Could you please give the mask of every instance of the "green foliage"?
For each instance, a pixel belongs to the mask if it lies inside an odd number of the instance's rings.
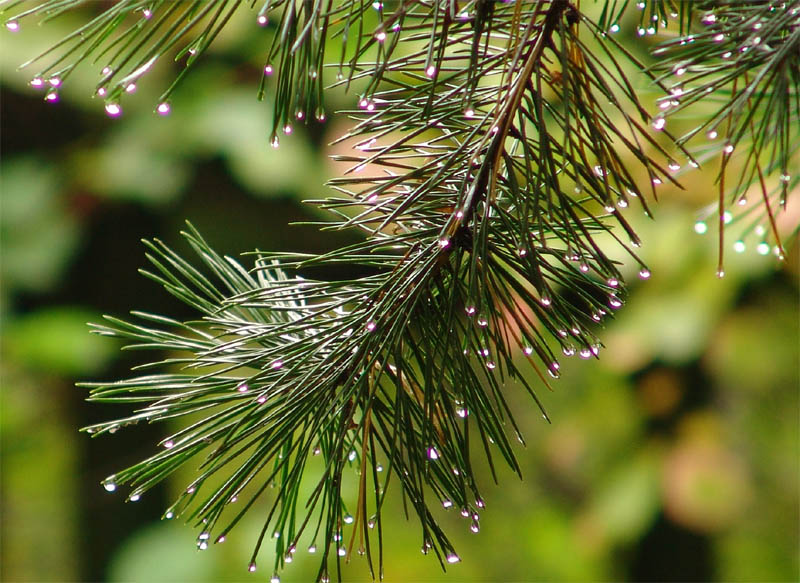
[[[260,85],[274,93],[272,145],[278,146],[277,129],[291,133],[295,120],[324,119],[322,68],[336,52],[337,85],[360,87],[359,109],[348,111],[354,126],[341,140],[354,141],[359,154],[338,156],[353,167],[330,184],[339,194],[314,203],[334,216],[325,229],[356,228],[364,240],[319,256],[257,252],[252,269],[215,252],[192,227],[185,236],[203,266],[198,268],[158,241],[149,242],[150,277],[198,314],[187,322],[137,311],[132,322],[111,318],[95,331],[130,341],[129,347],[160,351],[156,360],[140,366],[146,374],[115,383],[92,383],[91,401],[138,404],[133,415],[86,428],[98,435],[132,424],[186,418],[182,427],[161,442],[162,451],[108,478],[106,489],[129,484],[133,501],[191,460],[200,459],[198,474],[166,514],[188,516],[201,530],[198,547],[221,541],[272,484],[276,487],[251,559],[252,568],[265,537],[275,539],[277,573],[290,560],[302,536],[318,544],[320,580],[355,551],[366,555],[373,577],[382,575],[386,496],[399,485],[407,514],[417,515],[423,554],[432,550],[443,566],[460,559],[433,511],[441,505],[459,509],[476,531],[483,502],[472,464],[483,454],[496,481],[496,458],[522,473],[511,442],[521,438],[504,383],[513,378],[541,406],[515,355],[521,351],[542,381],[559,375],[558,352],[592,358],[601,350],[595,324],[621,305],[626,292],[619,266],[599,240],[611,239],[640,264],[640,277],[650,273],[635,253],[641,239],[620,210],[636,204],[649,214],[647,199],[678,169],[678,155],[698,164],[684,144],[699,131],[724,127],[724,146],[712,146],[702,157],[720,155],[720,262],[726,210],[752,182],[761,185],[762,205],[779,245],[773,198],[782,206],[797,178],[788,174],[798,150],[800,18],[797,7],[718,3],[643,3],[640,37],[676,18],[679,36],[658,49],[660,66],[650,72],[612,35],[629,2],[606,1],[597,20],[567,0],[506,3],[457,2],[335,3],[317,2],[266,2],[257,14],[259,24],[278,23]],[[100,13],[42,57],[53,59],[35,76],[34,85],[51,85],[45,98],[52,101],[77,66],[94,59],[106,63],[97,91],[111,116],[120,115],[123,95],[166,54],[187,62],[174,81],[179,82],[243,4],[227,0],[184,2],[122,0]],[[666,117],[692,106],[710,93],[721,97],[720,107],[677,142],[665,130]],[[663,96],[663,113],[652,117],[641,103],[637,84],[627,76],[622,62],[632,62]],[[639,498],[642,508],[652,508],[652,476],[645,460],[640,473],[622,474],[617,480]],[[15,15],[13,22],[36,14],[52,19],[82,2],[48,0]],[[731,153],[748,138],[741,180],[729,194],[724,179]],[[341,264],[360,266],[369,274],[351,281],[325,281],[315,273]],[[620,521],[622,537],[641,528],[637,515]],[[157,113],[168,114],[172,84],[158,101]],[[619,512],[599,499],[597,516]],[[670,86],[671,74],[684,78]]]

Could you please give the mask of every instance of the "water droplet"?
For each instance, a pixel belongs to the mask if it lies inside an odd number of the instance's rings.
[[[468,118],[469,119],[473,118],[475,114],[475,112],[473,108],[469,107],[464,112],[464,117]]]
[[[443,238],[444,239],[440,239],[438,243],[441,248],[444,249],[448,247],[449,247],[450,243],[449,239]]]
[[[637,27],[637,35],[639,36],[643,36],[646,34],[646,30],[643,27],[639,26],[641,27]]]
[[[272,65],[269,65],[269,64],[265,66],[264,70],[264,74],[268,76],[272,75],[273,71],[274,71]]]
[[[343,521],[346,523],[344,524],[352,524],[354,521],[354,519],[352,515],[347,514],[343,517]]]
[[[524,355],[530,356],[533,352],[533,348],[530,346],[526,346],[523,350],[523,352],[526,354]]]
[[[319,455],[321,452],[321,450],[319,446],[318,446],[314,448],[312,453],[313,453],[314,456]]]
[[[471,532],[476,533],[478,533],[480,529],[479,524],[477,521],[473,521],[470,527]]]
[[[481,327],[485,327],[488,326],[488,321],[486,318],[480,317],[477,320],[477,325]]]
[[[248,384],[243,382],[237,386],[237,390],[239,393],[243,393],[248,392],[249,388]]]
[[[226,539],[225,535],[221,535],[216,538],[215,543],[220,544],[224,543]]]
[[[436,460],[440,457],[436,449],[432,447],[429,447],[427,451],[428,458],[432,460]]]
[[[324,575],[320,577],[320,583],[329,583],[330,581],[329,577],[326,575]]]
[[[195,486],[191,486],[187,488],[186,492],[189,494],[193,494],[196,490]]]
[[[706,135],[709,140],[713,140],[717,138],[718,137],[718,133],[717,131],[712,129],[708,131]]]
[[[488,369],[493,370],[496,368],[496,364],[492,361],[488,361],[486,365]]]
[[[33,87],[38,89],[39,88],[43,88],[45,85],[45,80],[38,76],[31,79],[30,84]]]
[[[280,583],[280,578],[277,573],[274,573],[270,579],[270,583]]]
[[[384,31],[380,31],[375,34],[375,39],[379,42],[384,42],[386,38],[386,34]]]
[[[377,464],[375,470],[377,472],[382,472],[383,470],[383,466],[381,464]]]
[[[281,534],[279,531],[274,531],[273,534],[273,538],[277,539],[280,538]]]
[[[171,111],[171,107],[169,103],[167,102],[162,102],[157,106],[156,110],[159,115],[164,116],[168,115]]]
[[[615,23],[615,24],[612,25],[609,30],[611,33],[615,33],[619,31],[620,29],[619,25]]]
[[[677,76],[681,76],[686,73],[686,68],[682,66],[677,66],[674,70],[675,75]]]
[[[580,350],[579,354],[580,358],[584,359],[588,359],[592,356],[592,352],[589,348],[585,348]]]
[[[791,180],[791,176],[788,174],[781,174],[779,178],[780,182],[784,184],[788,184]]]
[[[169,441],[164,442],[163,446],[167,449],[172,449],[170,448],[174,447],[174,442],[171,440],[167,440]]]
[[[199,542],[197,546],[198,546],[199,550],[205,550],[208,548],[208,544],[206,541],[202,541],[200,542]]]
[[[730,154],[733,152],[734,148],[735,147],[731,144],[727,144],[723,149],[723,152],[726,154]]]
[[[443,508],[448,509],[452,507],[453,506],[453,502],[451,500],[447,499],[446,499],[442,501],[442,504]]]
[[[174,516],[174,515],[173,511],[168,511],[164,514],[164,518],[168,520],[172,519]]]
[[[433,78],[436,72],[436,69],[434,65],[431,65],[427,67],[426,72],[426,76]]]
[[[135,93],[137,89],[137,87],[135,83],[130,83],[125,87],[125,91],[130,94]]]
[[[735,252],[740,253],[744,252],[746,248],[745,244],[742,240],[738,240],[733,244],[733,248]]]
[[[5,25],[7,29],[11,32],[18,32],[20,28],[19,22],[16,20],[12,19],[7,21],[6,21]]]
[[[113,492],[115,491],[117,487],[115,483],[109,479],[103,482],[102,483],[102,484],[105,490],[109,492]]]
[[[768,255],[769,253],[770,248],[769,244],[765,242],[762,242],[757,245],[756,250],[760,255]]]
[[[449,553],[446,558],[448,563],[456,563],[460,561],[461,560],[459,556],[454,553]]]
[[[373,529],[375,525],[375,520],[371,519],[367,521],[367,524],[368,528]]]
[[[257,24],[262,27],[263,27],[267,26],[268,22],[268,18],[266,15],[262,14],[257,16]]]
[[[721,279],[722,278],[725,276],[725,271],[721,269],[720,269],[716,271],[716,276]]]
[[[610,278],[607,280],[607,284],[611,287],[615,287],[614,288],[618,287],[619,283],[619,280],[615,278]]]
[[[291,563],[293,562],[293,558],[290,554],[286,554],[288,555],[285,555],[284,560],[285,563]]]
[[[648,269],[644,268],[639,271],[639,277],[642,279],[649,279],[651,275],[651,273]]]
[[[704,234],[707,232],[708,228],[707,224],[703,221],[699,221],[694,224],[694,229],[697,234]]]
[[[339,547],[337,552],[338,556],[342,557],[346,555],[346,551],[344,547]]]
[[[658,130],[663,130],[666,124],[666,119],[662,116],[660,116],[655,118],[652,124],[653,129]]]
[[[542,306],[547,307],[551,305],[552,301],[548,296],[544,296],[540,298],[540,302]]]
[[[105,110],[107,114],[111,117],[118,117],[122,114],[122,110],[119,104],[112,102],[105,104]]]
[[[668,168],[672,171],[674,172],[680,170],[681,166],[676,162],[671,160],[668,164]]]
[[[585,263],[581,263],[579,266],[579,270],[584,273],[588,272],[589,270],[589,266]]]
[[[725,211],[722,216],[724,224],[728,224],[732,222],[733,218],[732,214],[728,211]]]
[[[248,571],[251,572],[255,572],[257,568],[256,564],[255,562],[251,562],[248,567]]]
[[[616,295],[612,294],[610,294],[608,303],[610,307],[616,309],[621,307],[622,306],[622,302]]]
[[[292,133],[293,129],[291,125],[290,124],[286,124],[283,129],[283,130],[286,135],[290,135]]]
[[[351,462],[355,460],[357,456],[357,452],[354,450],[353,450],[349,453],[348,458],[350,462],[351,460]]]

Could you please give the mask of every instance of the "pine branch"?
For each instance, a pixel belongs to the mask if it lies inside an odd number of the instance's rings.
[[[595,326],[623,304],[626,284],[598,237],[615,240],[640,266],[641,278],[650,274],[635,252],[640,240],[620,211],[636,203],[649,215],[647,198],[656,198],[658,184],[674,181],[677,152],[697,164],[683,143],[705,128],[725,128],[726,144],[735,147],[749,139],[746,170],[736,192],[757,179],[772,224],[775,193],[766,191],[769,173],[787,175],[798,144],[797,16],[791,3],[779,15],[758,3],[640,2],[640,36],[653,34],[677,18],[680,39],[661,46],[662,67],[649,72],[613,35],[630,3],[606,0],[596,21],[568,0],[374,3],[277,0],[261,5],[255,21],[276,31],[263,71],[274,78],[275,127],[289,133],[295,120],[325,119],[321,71],[329,62],[340,71],[336,86],[364,88],[345,139],[356,142],[357,155],[337,157],[352,168],[330,184],[338,195],[314,202],[332,215],[325,229],[360,229],[364,241],[318,256],[256,252],[252,269],[216,253],[191,226],[184,235],[202,265],[197,267],[158,241],[147,242],[152,279],[199,314],[190,322],[134,311],[129,321],[110,317],[94,331],[128,340],[130,349],[156,350],[159,356],[138,368],[142,375],[118,382],[90,384],[92,401],[137,404],[132,415],[85,429],[96,436],[135,423],[180,419],[180,428],[160,443],[161,451],[107,479],[106,490],[127,485],[131,502],[187,463],[199,463],[197,476],[164,516],[183,516],[199,529],[198,548],[222,541],[259,500],[267,497],[269,510],[251,557],[251,571],[266,538],[276,544],[275,579],[303,539],[320,555],[319,580],[326,581],[355,551],[366,556],[373,576],[383,576],[384,501],[395,486],[420,524],[422,552],[435,554],[443,567],[460,559],[437,519],[438,507],[458,508],[475,533],[484,504],[472,461],[485,455],[495,479],[499,458],[519,474],[512,438],[524,441],[509,407],[506,379],[515,379],[548,418],[518,359],[520,351],[544,385],[560,371],[556,353],[592,358],[601,350]],[[34,79],[34,86],[50,85],[48,101],[76,67],[92,59],[108,64],[98,88],[110,115],[120,115],[123,94],[162,57],[186,58],[187,71],[244,3],[230,0],[176,2],[120,0],[39,58],[54,58]],[[694,131],[667,148],[666,118],[713,92],[731,91],[731,96]],[[621,61],[629,61],[666,94],[664,112],[653,118],[641,103]],[[323,281],[313,276],[319,267],[342,264],[367,266],[371,275],[350,281]],[[46,0],[13,18],[55,17],[82,3],[76,0]],[[728,64],[715,61],[720,47],[753,46]],[[159,100],[158,113],[168,113],[171,85]],[[709,28],[691,34],[700,12]],[[775,190],[784,201],[795,177]],[[720,193],[730,152],[723,151]],[[691,83],[668,86],[672,73]]]
[[[749,229],[754,229],[761,216],[765,215],[781,259],[785,254],[775,216],[778,208],[786,209],[788,194],[800,185],[800,177],[789,170],[800,166],[800,44],[800,2],[788,2],[777,5],[766,2],[732,2],[695,2],[702,24],[699,32],[663,43],[655,52],[660,58],[661,80],[679,77],[660,102],[665,114],[660,119],[683,112],[701,101],[718,105],[716,111],[704,117],[696,127],[679,140],[682,144],[703,133],[713,144],[705,149],[702,159],[720,158],[718,184],[719,259],[718,274],[723,275],[724,240],[725,226],[733,217],[731,211],[748,204],[747,193],[755,188],[760,193],[760,203],[749,208],[745,214],[757,214]],[[744,159],[731,185],[729,165],[738,151]]]

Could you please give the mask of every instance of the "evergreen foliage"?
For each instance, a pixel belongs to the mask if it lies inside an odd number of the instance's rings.
[[[339,157],[351,170],[330,182],[336,195],[313,202],[331,213],[325,229],[355,228],[365,234],[362,242],[318,256],[256,252],[250,266],[216,253],[190,225],[185,235],[197,258],[191,263],[159,241],[146,241],[151,269],[144,273],[198,313],[190,322],[135,311],[129,321],[111,317],[94,331],[128,340],[128,348],[156,350],[158,356],[126,380],[90,384],[92,401],[134,404],[134,414],[85,429],[96,436],[132,424],[185,418],[183,428],[163,440],[160,452],[108,478],[106,490],[128,485],[132,501],[186,463],[200,464],[196,477],[164,517],[182,516],[199,527],[198,547],[221,541],[262,496],[270,508],[253,551],[251,571],[265,538],[275,543],[277,574],[304,540],[320,554],[320,581],[354,552],[365,554],[375,578],[383,575],[381,545],[388,523],[383,501],[397,490],[420,524],[422,552],[433,552],[444,567],[459,557],[435,518],[438,506],[455,507],[477,528],[484,503],[472,467],[477,455],[519,471],[512,441],[522,438],[506,399],[513,378],[542,407],[515,358],[521,352],[545,386],[559,371],[557,353],[597,356],[601,345],[594,325],[623,304],[626,282],[597,237],[614,239],[650,275],[635,253],[640,240],[620,210],[638,204],[646,214],[661,182],[674,182],[680,159],[694,165],[718,160],[720,275],[726,218],[755,190],[761,198],[744,212],[766,214],[782,256],[775,216],[799,182],[800,116],[800,2],[604,1],[597,7],[578,0],[365,2],[352,0],[247,2],[228,0],[122,0],[100,8],[89,22],[32,62],[47,63],[32,80],[52,102],[77,65],[105,64],[97,90],[110,116],[120,115],[125,92],[161,58],[185,59],[186,65],[156,105],[157,113],[168,114],[170,93],[237,10],[254,9],[257,23],[276,28],[260,90],[275,103],[273,145],[299,121],[325,118],[322,67],[336,67],[338,85],[360,87],[359,108],[344,113],[354,120],[345,140],[356,142],[357,155]],[[657,67],[645,67],[614,35],[626,10],[640,10],[639,36],[662,33],[669,39],[656,48]],[[29,17],[54,18],[83,4],[83,0],[43,0],[3,5],[11,29]],[[667,120],[711,98],[719,107],[682,138],[670,135]],[[623,61],[631,62],[663,95],[655,117],[641,104],[637,91],[643,80],[628,78]],[[351,281],[326,281],[313,277],[320,266],[361,265],[369,275]],[[739,177],[728,176],[728,161],[740,152],[746,161]],[[714,138],[700,149],[688,147],[696,134]]]

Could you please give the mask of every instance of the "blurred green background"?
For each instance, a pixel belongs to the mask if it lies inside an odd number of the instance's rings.
[[[136,271],[145,264],[141,237],[159,237],[183,249],[176,234],[189,218],[217,249],[234,254],[255,249],[321,251],[349,242],[351,234],[320,233],[288,222],[318,218],[301,200],[325,195],[324,180],[340,170],[327,160],[328,143],[346,127],[346,120],[330,115],[328,123],[300,127],[276,149],[269,148],[271,103],[256,101],[255,93],[271,31],[257,28],[246,10],[229,27],[174,96],[170,117],[153,115],[156,100],[178,65],[156,67],[123,102],[124,115],[116,121],[104,115],[101,101],[89,98],[101,67],[87,68],[70,78],[57,105],[46,104],[27,83],[36,71],[18,72],[16,67],[79,23],[71,16],[42,27],[23,21],[20,32],[0,34],[0,71],[2,75],[2,205],[0,209],[2,349],[2,552],[0,577],[5,581],[264,581],[272,571],[245,572],[259,522],[253,516],[223,545],[199,554],[193,529],[159,517],[187,480],[179,475],[133,504],[103,491],[99,483],[105,476],[151,453],[161,428],[144,426],[94,440],[76,431],[79,427],[125,413],[117,408],[87,404],[75,381],[120,378],[136,360],[111,341],[88,334],[86,322],[135,309],[190,315]],[[798,483],[800,456],[798,425],[798,249],[792,245],[786,263],[754,252],[759,239],[750,234],[745,253],[728,252],[725,279],[716,279],[714,234],[696,235],[692,226],[715,195],[712,170],[684,174],[685,191],[664,188],[652,222],[628,210],[644,241],[642,252],[654,275],[648,282],[636,282],[627,305],[601,334],[606,346],[599,361],[562,360],[563,377],[552,392],[540,391],[554,423],[546,426],[530,401],[509,385],[510,399],[529,446],[518,451],[525,480],[501,471],[500,486],[483,479],[486,504],[479,535],[470,533],[464,520],[441,511],[463,560],[444,576],[434,558],[419,554],[419,533],[396,512],[387,539],[386,576],[388,581],[798,581]],[[300,551],[282,581],[307,581],[315,574],[316,560]],[[356,97],[332,93],[327,109],[351,107]],[[368,580],[362,560],[344,570],[347,580]],[[798,223],[797,196],[792,197],[786,223]],[[736,240],[737,221],[733,221],[729,242]],[[271,565],[268,549],[259,562]],[[625,269],[635,281],[635,265]]]

